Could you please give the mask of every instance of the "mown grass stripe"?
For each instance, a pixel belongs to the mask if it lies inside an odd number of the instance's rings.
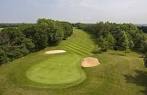
[[[84,51],[84,50],[74,47],[67,45],[69,46],[65,46],[70,48],[68,49],[73,49],[79,51],[77,52],[82,52],[82,53],[90,55],[89,54],[91,53],[87,51]]]
[[[70,52],[73,52],[77,54],[82,56],[86,56],[87,54],[80,52],[74,49],[69,47],[65,47],[65,51],[66,50]]]
[[[80,45],[76,43],[68,43],[64,45],[76,47],[87,51],[92,50],[92,48],[87,46],[88,45]]]

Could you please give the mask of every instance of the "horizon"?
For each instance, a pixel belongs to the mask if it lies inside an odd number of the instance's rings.
[[[139,26],[147,26],[146,22],[145,24],[139,24],[126,22],[119,23],[115,22],[103,21],[95,22],[91,23],[87,22],[89,23],[83,22],[72,22],[63,20],[59,20],[51,19],[52,20],[59,21],[63,22],[61,21],[65,22],[68,22],[74,24],[80,23],[83,24],[94,24],[102,22],[104,23],[109,22],[110,23],[123,24],[133,24]],[[0,21],[0,24],[36,24],[37,23],[37,19],[36,22],[7,22],[1,23]],[[44,18],[47,19],[49,18]],[[39,19],[40,19],[40,18],[39,17]],[[41,19],[42,19],[42,18],[41,17]]]
[[[145,0],[97,0],[49,0],[35,1],[37,0],[1,0],[0,7],[1,14],[0,17],[0,23],[36,23],[37,19],[40,18],[49,18],[54,20],[67,21],[73,23],[96,23],[101,21],[105,22],[107,21],[117,23],[124,23],[143,24],[147,24],[146,20],[147,12],[144,11],[147,7],[146,5],[147,1]]]

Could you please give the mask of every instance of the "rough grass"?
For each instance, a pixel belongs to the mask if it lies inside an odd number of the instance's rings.
[[[63,42],[57,47],[48,48],[44,50],[39,52],[33,53],[23,58],[21,58],[9,64],[2,65],[0,68],[0,95],[146,95],[147,93],[147,71],[144,67],[142,58],[139,57],[139,54],[132,52],[126,54],[126,57],[123,52],[117,51],[109,51],[105,53],[99,54],[95,54],[95,55],[91,53],[94,47],[93,43],[90,39],[89,35],[81,31],[76,29],[73,36],[67,40]],[[83,57],[87,56],[88,54],[95,57],[99,58],[99,59],[102,64],[96,67],[90,68],[83,68],[86,74],[87,78],[85,81],[80,84],[76,85],[72,87],[62,89],[42,88],[38,88],[30,86],[28,86],[28,84],[35,85],[41,85],[43,84],[39,84],[29,81],[25,78],[24,71],[25,71],[33,65],[35,65],[49,58],[49,57],[53,57],[57,55],[44,55],[44,52],[51,49],[60,49],[60,48],[72,53],[76,54],[82,58]],[[86,40],[89,39],[88,41]]]

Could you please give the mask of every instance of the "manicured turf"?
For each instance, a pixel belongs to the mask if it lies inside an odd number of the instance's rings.
[[[89,36],[88,34],[83,32],[84,31],[77,30],[76,33],[74,33],[72,37],[65,41],[64,41],[58,46],[56,48],[65,50],[68,52],[66,53],[61,55],[59,54],[53,55],[55,56],[51,58],[47,58],[47,59],[40,62],[41,63],[36,64],[29,69],[28,69],[26,74],[29,80],[30,79],[32,81],[44,84],[53,85],[66,85],[68,84],[73,86],[73,85],[83,81],[86,77],[84,72],[83,71],[80,66],[82,58],[84,58],[84,56],[87,56],[92,55],[92,51],[94,47],[94,43],[93,42],[90,38],[90,34]],[[87,41],[90,45],[90,46],[87,45]],[[82,38],[83,38],[83,40],[79,40]]]
[[[95,45],[93,41],[92,40],[90,35],[86,33],[81,30],[75,29],[74,32],[75,33],[71,36],[73,37],[71,37],[60,44],[58,47],[65,50],[69,52],[71,52],[83,57],[90,55],[94,55],[92,53],[95,47]]]
[[[0,32],[2,29],[4,28],[0,28]]]
[[[66,53],[68,54],[57,55],[56,58],[50,58],[47,60],[40,62],[42,63],[36,64],[37,65],[31,67],[27,72],[27,74],[28,78],[32,80],[33,81],[46,84],[51,84],[49,85],[54,84],[52,85],[57,84],[55,85],[60,84],[69,84],[77,81],[82,80],[86,77],[84,77],[85,75],[83,71],[82,71],[79,64],[81,59],[81,57],[75,54],[70,54]]]
[[[147,93],[147,70],[144,68],[143,63],[143,59],[139,57],[141,56],[139,54],[132,52],[126,54],[126,57],[123,52],[117,51],[109,51],[105,53],[99,54],[92,54],[91,52],[95,46],[90,37],[87,33],[83,32],[80,30],[75,29],[74,35],[67,40],[61,43],[60,45],[56,47],[48,48],[39,52],[34,53],[30,54],[23,58],[18,59],[13,62],[9,64],[2,65],[0,68],[0,95],[146,95]],[[27,73],[33,71],[33,66],[38,66],[39,65],[43,66],[42,62],[48,65],[45,61],[50,60],[52,65],[57,64],[61,64],[56,58],[63,55],[69,59],[73,57],[79,56],[80,59],[88,55],[96,57],[100,60],[101,64],[99,66],[91,68],[79,68],[80,73],[81,72],[85,72],[87,78],[81,83],[81,81],[65,85],[52,85],[35,82],[34,82],[30,80],[26,77]],[[65,54],[47,55],[44,54],[45,51],[51,50],[52,49],[63,49],[67,51]],[[68,66],[77,66],[73,64],[81,65],[78,62],[77,63],[73,63]],[[57,80],[62,84],[65,81],[61,81]],[[63,89],[53,89],[57,87],[60,88],[60,87]],[[76,71],[77,70],[78,72],[78,69],[72,68]],[[52,61],[57,63],[52,64]],[[59,74],[56,76],[60,76],[60,72]],[[67,57],[66,55],[71,55]],[[76,77],[79,75],[75,75]],[[73,79],[73,75],[72,78],[70,79]],[[78,60],[78,58],[75,59]],[[69,62],[65,63],[66,64]],[[48,68],[50,67],[45,67]],[[39,80],[34,80],[37,81]]]

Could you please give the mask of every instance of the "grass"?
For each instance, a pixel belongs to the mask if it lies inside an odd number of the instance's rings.
[[[27,77],[31,80],[39,83],[46,84],[47,84],[53,88],[53,85],[57,85],[55,87],[58,85],[62,85],[62,87],[66,87],[68,83],[70,85],[68,86],[73,86],[73,85],[81,82],[86,78],[85,74],[81,68],[80,69],[80,64],[83,57],[90,55],[92,55],[92,52],[94,45],[93,41],[91,41],[90,36],[82,31],[78,30],[78,33],[74,33],[74,35],[70,38],[68,40],[64,41],[58,46],[57,45],[56,49],[62,49],[67,51],[67,54],[57,55],[51,58],[46,58],[48,59],[41,61],[39,64],[35,64],[37,65],[31,67],[27,72]],[[82,38],[83,38],[83,41],[79,40]],[[88,42],[90,46],[87,45],[87,41]],[[49,87],[47,86],[42,86],[45,87]],[[57,75],[59,74],[60,76]],[[39,86],[40,88],[40,85]],[[63,86],[64,85],[66,86]],[[61,86],[60,87],[61,89]]]
[[[80,58],[78,55],[72,54],[68,54],[68,53],[66,54],[58,55],[52,58],[49,58],[49,59],[42,62],[31,67],[27,72],[27,74],[28,78],[32,80],[33,81],[34,81],[45,84],[53,85],[57,85],[75,83],[75,82],[80,80],[80,81],[85,79],[85,75],[83,71],[81,69],[79,64],[81,59]],[[67,59],[68,57],[68,61]]]
[[[4,28],[0,28],[0,32],[2,29]]]
[[[134,52],[127,53],[124,57],[124,53],[120,51],[110,51],[100,54],[93,54],[91,53],[95,47],[95,46],[90,36],[86,33],[80,30],[75,29],[74,31],[74,35],[67,40],[62,42],[59,46],[50,48],[47,48],[44,50],[34,53],[28,55],[23,58],[18,59],[8,64],[2,65],[0,68],[0,95],[146,95],[147,93],[147,70],[144,68],[143,63],[143,59],[139,57],[140,55]],[[96,57],[100,60],[101,64],[99,66],[91,68],[83,68],[83,70],[80,67],[79,70],[82,72],[84,71],[87,77],[80,85],[78,81],[76,85],[71,83],[72,87],[60,89],[54,89],[50,87],[51,88],[46,88],[47,85],[44,84],[31,81],[26,77],[26,71],[29,72],[33,72],[28,74],[32,74],[30,79],[32,79],[32,77],[37,77],[33,73],[34,70],[33,67],[34,66],[40,67],[45,65],[46,67],[44,68],[52,68],[47,66],[48,64],[45,62],[48,60],[55,62],[54,64],[50,63],[54,68],[55,63],[60,64],[59,60],[55,60],[56,58],[61,56],[64,56],[70,60],[77,59],[77,62],[70,64],[69,65],[67,59],[65,60],[61,57],[62,60],[67,61],[67,63],[63,64],[63,66],[68,64],[69,66],[68,67],[72,66],[75,73],[79,69],[75,69],[74,68],[75,64],[79,65],[78,58],[82,58],[86,56],[92,56]],[[44,52],[48,50],[52,50],[53,49],[63,49],[67,51],[67,53],[58,55],[45,55]],[[76,73],[73,74],[75,75],[70,77],[78,76],[80,76]],[[62,80],[61,80],[57,82],[64,83],[66,82]],[[56,76],[60,76],[62,72],[61,72]],[[41,75],[39,71],[37,75]],[[61,85],[61,87],[67,86],[65,85]],[[42,88],[37,88],[35,87],[39,86]],[[67,73],[66,70],[63,73]],[[36,81],[40,81],[38,78]],[[53,79],[52,82],[56,82]],[[53,72],[55,72],[54,69]],[[57,68],[60,70],[58,67]],[[48,77],[50,76],[45,76]]]
[[[69,38],[69,39],[62,42],[61,42],[59,46],[50,48],[46,48],[46,49],[36,53],[33,53],[23,58],[16,60],[10,64],[9,64],[7,68],[10,66],[13,72],[9,72],[9,79],[16,84],[22,87],[22,86],[26,86],[44,88],[65,88],[67,87],[76,85],[80,83],[85,80],[86,76],[84,72],[81,68],[80,66],[80,62],[85,56],[89,56],[93,54],[90,52],[92,52],[94,45],[93,41],[90,39],[90,35],[80,30],[74,30],[76,31],[73,35],[73,36]],[[55,50],[53,49],[62,49],[67,51],[67,53],[51,55],[45,55],[45,51],[51,50]],[[79,41],[80,39],[78,38],[86,39],[82,41]],[[87,41],[90,45],[91,46],[86,47],[87,45]],[[25,73],[26,71],[26,75]]]
[[[76,29],[73,35],[71,36],[73,37],[71,37],[67,40],[61,43],[58,47],[59,48],[66,50],[66,51],[74,53],[80,56],[85,57],[83,56],[94,55],[92,53],[95,47],[95,45],[93,41],[91,40],[91,36],[88,34],[80,30]]]

